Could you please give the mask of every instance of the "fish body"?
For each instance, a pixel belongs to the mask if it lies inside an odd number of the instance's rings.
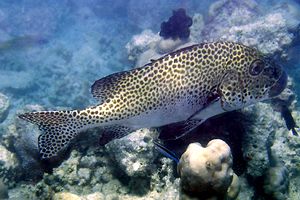
[[[98,80],[92,86],[92,95],[100,101],[99,105],[82,110],[56,111],[46,111],[21,114],[20,118],[27,120],[38,125],[43,132],[39,138],[39,146],[42,159],[55,156],[69,144],[72,139],[76,137],[78,133],[92,127],[119,127],[115,129],[120,131],[120,135],[116,130],[114,138],[122,137],[125,130],[135,130],[141,128],[159,127],[169,124],[192,120],[196,120],[202,123],[209,118],[224,112],[235,110],[278,95],[285,88],[287,76],[281,68],[270,60],[263,57],[258,51],[240,44],[229,42],[216,42],[199,44],[184,48],[166,55],[142,67],[113,74]]]

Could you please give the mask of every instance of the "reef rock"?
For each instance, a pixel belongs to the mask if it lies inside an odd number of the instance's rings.
[[[300,169],[299,165],[300,161],[299,151],[298,150],[300,146],[300,138],[294,135],[288,130],[282,117],[281,116],[280,112],[274,112],[271,106],[265,103],[259,103],[254,106],[249,107],[244,109],[244,112],[249,112],[254,113],[251,118],[248,125],[246,125],[246,133],[243,140],[243,147],[244,157],[247,163],[247,170],[246,172],[247,176],[256,179],[260,177],[265,177],[264,184],[264,194],[273,199],[298,199],[299,195],[298,188],[300,187],[299,182],[299,175]],[[300,125],[300,113],[296,111],[292,111],[292,115],[297,125]],[[300,128],[296,128],[298,133]]]
[[[181,186],[184,192],[193,196],[199,196],[208,198],[213,197],[222,197],[226,196],[227,191],[231,183],[233,178],[232,161],[232,157],[231,153],[230,148],[225,142],[219,139],[214,139],[208,143],[206,148],[202,147],[200,143],[191,143],[181,157],[178,166],[178,172],[181,179]]]
[[[265,103],[259,103],[254,106],[247,107],[243,111],[244,113],[248,113],[251,118],[249,122],[245,122],[246,132],[243,139],[243,147],[244,157],[247,163],[247,174],[253,177],[257,177],[262,176],[269,167],[268,151],[269,135],[275,134],[276,131],[280,130],[285,130],[284,122],[281,119],[280,113],[273,111],[271,106]]]
[[[131,177],[133,176],[144,177],[148,177],[151,173],[153,171],[153,167],[152,167],[154,159],[157,157],[157,153],[155,149],[153,144],[152,139],[156,133],[148,129],[141,129],[134,132],[123,138],[114,140],[106,145],[107,146],[107,150],[113,157],[120,169],[126,174]]]
[[[202,33],[202,38],[209,41],[224,40],[238,42],[248,46],[254,47],[266,54],[272,55],[276,52],[280,53],[281,56],[286,56],[285,48],[291,44],[294,38],[293,30],[295,32],[298,24],[300,23],[298,14],[294,10],[295,5],[290,5],[287,3],[283,3],[276,6],[270,12],[264,13],[260,11],[256,2],[247,0],[239,1],[218,1],[210,7],[210,17]]]
[[[9,106],[9,101],[8,97],[1,93],[0,94],[0,122],[2,122],[5,118],[7,114]]]
[[[265,175],[264,186],[263,184],[264,191],[268,197],[268,198],[278,200],[283,200],[287,199],[287,196],[289,184],[289,173],[286,167],[284,166],[279,166],[270,167],[266,173]]]

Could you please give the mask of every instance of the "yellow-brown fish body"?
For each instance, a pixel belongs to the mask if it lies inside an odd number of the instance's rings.
[[[230,42],[217,42],[194,45],[169,54],[142,67],[128,71],[116,73],[103,78],[95,82],[92,87],[93,96],[99,99],[101,103],[97,106],[83,110],[63,111],[50,111],[27,113],[19,116],[22,118],[37,124],[44,133],[39,138],[39,147],[42,158],[48,158],[54,156],[68,145],[71,140],[81,131],[91,127],[100,126],[114,126],[127,127],[131,130],[146,127],[158,127],[168,124],[189,120],[197,120],[203,122],[210,117],[229,111],[242,108],[253,103],[274,97],[280,93],[285,88],[287,76],[281,68],[269,60],[264,58],[260,53],[253,49],[242,45]]]

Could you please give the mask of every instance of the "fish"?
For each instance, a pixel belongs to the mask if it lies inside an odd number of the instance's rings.
[[[102,140],[106,142],[123,137],[133,131],[142,128],[150,128],[161,127],[173,124],[178,126],[187,132],[205,122],[208,118],[227,112],[245,107],[264,100],[272,98],[280,94],[286,86],[287,75],[281,66],[277,65],[271,58],[266,57],[257,50],[238,43],[222,41],[202,43],[189,46],[167,54],[156,60],[152,60],[147,64],[141,67],[112,74],[97,80],[91,87],[92,95],[99,100],[99,104],[82,110],[43,111],[20,114],[20,118],[37,125],[42,132],[38,139],[38,143],[41,159],[49,159],[57,156],[71,144],[81,131],[94,127],[100,127],[106,130]],[[190,130],[184,129],[186,123]]]
[[[48,43],[48,40],[45,38],[35,35],[24,35],[26,36],[21,36],[15,37],[9,40],[2,42],[0,42],[0,52],[3,52],[13,50],[22,50],[33,47],[41,45]]]
[[[281,108],[281,115],[285,122],[286,126],[287,127],[289,131],[291,131],[294,136],[299,136],[298,132],[297,134],[296,128],[298,128],[298,126],[297,126],[295,121],[291,113],[291,112],[287,106],[288,105],[282,105]]]
[[[176,162],[176,164],[178,164],[180,159],[178,155],[177,155],[172,151],[166,147],[162,144],[157,141],[158,140],[153,140],[154,145],[157,150],[163,155],[168,158]]]

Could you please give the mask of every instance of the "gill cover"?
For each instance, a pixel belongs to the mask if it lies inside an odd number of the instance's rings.
[[[218,90],[221,97],[221,104],[222,108],[226,111],[230,111],[238,109],[243,107],[243,102],[242,89],[243,89],[241,81],[237,71],[231,70],[224,75],[224,76],[219,86]]]

